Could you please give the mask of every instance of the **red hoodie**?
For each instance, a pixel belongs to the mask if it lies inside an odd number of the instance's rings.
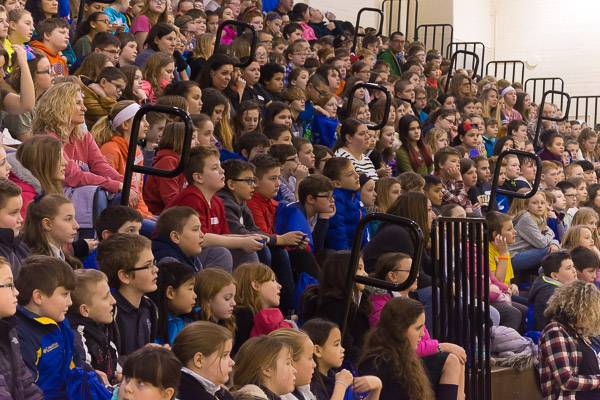
[[[33,48],[37,49],[46,55],[48,59],[56,74],[57,75],[68,76],[68,71],[67,64],[65,59],[60,52],[56,54],[40,41],[31,41],[28,45]]]
[[[186,180],[183,174],[173,178],[165,178],[149,175],[144,185],[143,192],[143,196],[148,209],[155,215],[159,215],[164,210],[165,206],[183,190],[186,185]],[[178,164],[180,159],[180,155],[173,151],[168,149],[164,149],[157,152],[153,162],[153,167],[166,170],[173,170]]]

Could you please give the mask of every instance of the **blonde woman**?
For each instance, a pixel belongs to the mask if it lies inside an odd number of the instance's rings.
[[[112,194],[118,194],[123,188],[123,178],[115,169],[110,166],[100,151],[90,132],[83,128],[86,110],[80,85],[69,82],[64,82],[51,87],[41,96],[33,122],[33,134],[44,134],[56,137],[63,143],[63,154],[67,162],[63,187],[69,187],[76,188],[90,185],[99,186]],[[133,206],[132,200],[138,197],[133,191],[129,201]]]
[[[596,350],[592,347],[590,338],[600,335],[600,292],[594,284],[581,281],[574,281],[557,288],[548,302],[544,315],[549,322],[542,332],[539,344],[540,383],[543,399],[575,399],[583,395],[587,398],[598,398],[600,394],[600,380],[598,376],[600,372]]]
[[[202,68],[206,62],[212,55],[216,38],[214,33],[204,33],[196,36],[196,44],[191,55],[189,55],[187,61],[191,69],[190,79],[195,80],[199,75]]]

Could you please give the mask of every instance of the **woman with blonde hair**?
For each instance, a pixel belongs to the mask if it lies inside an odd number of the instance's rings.
[[[83,101],[83,94],[79,85],[69,82],[64,82],[49,88],[40,98],[32,129],[34,134],[44,134],[58,138],[63,144],[63,154],[67,163],[63,186],[75,188],[91,185],[100,186],[109,193],[116,194],[120,192],[123,186],[123,177],[113,168],[108,163],[100,151],[90,132],[83,129],[82,125],[85,121],[85,114],[86,108]],[[130,196],[130,202],[137,196]]]
[[[539,344],[540,383],[543,399],[553,399],[597,398],[600,394],[600,371],[597,352],[592,345],[592,339],[600,334],[600,292],[594,284],[576,280],[556,288],[544,313],[545,318],[549,322],[542,332]]]
[[[481,102],[482,106],[482,117],[487,118],[492,118],[499,122],[502,120],[501,113],[499,105],[499,95],[498,91],[494,88],[488,88],[483,91],[479,98]]]
[[[214,33],[203,33],[196,36],[196,44],[192,52],[187,61],[191,69],[190,80],[197,80],[198,77],[202,68],[208,59],[213,55],[213,51],[216,38]]]
[[[594,242],[596,246],[600,248],[600,242],[597,231],[598,230],[599,214],[593,208],[589,207],[581,207],[574,214],[570,224],[571,226],[580,225],[586,225],[591,229],[594,234]]]
[[[434,127],[427,131],[426,144],[429,149],[430,153],[432,156],[440,149],[449,145],[448,132],[441,128]]]

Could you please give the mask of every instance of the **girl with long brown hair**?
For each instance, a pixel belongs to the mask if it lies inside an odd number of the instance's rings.
[[[197,295],[196,305],[200,308],[199,315],[202,320],[225,326],[233,335],[236,330],[236,325],[235,318],[233,314],[236,303],[235,299],[237,286],[236,281],[231,274],[223,270],[216,268],[206,268],[199,272],[196,277],[196,281],[194,289]]]

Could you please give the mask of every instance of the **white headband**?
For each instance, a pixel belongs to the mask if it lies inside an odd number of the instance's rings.
[[[135,116],[138,110],[141,108],[139,104],[135,103],[128,106],[122,110],[113,118],[112,123],[113,128],[118,128],[123,122],[128,120]]]
[[[501,93],[501,96],[504,97],[509,91],[514,90],[516,90],[511,86],[506,87]]]

